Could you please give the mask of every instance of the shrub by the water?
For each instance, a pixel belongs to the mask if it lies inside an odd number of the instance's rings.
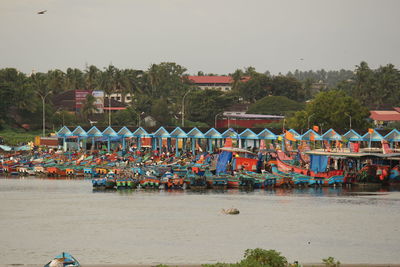
[[[325,266],[330,267],[339,267],[341,263],[338,261],[333,257],[330,257],[326,258],[322,260],[325,265]]]
[[[267,250],[259,248],[254,249],[247,249],[244,254],[244,259],[238,263],[232,264],[221,263],[213,264],[207,264],[201,266],[205,267],[284,267],[288,265],[287,259],[278,252],[274,250]]]

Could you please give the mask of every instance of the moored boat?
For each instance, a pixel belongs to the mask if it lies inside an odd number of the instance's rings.
[[[46,267],[79,267],[81,266],[79,262],[70,254],[65,252],[62,252],[62,253],[58,255],[52,260],[43,266]]]

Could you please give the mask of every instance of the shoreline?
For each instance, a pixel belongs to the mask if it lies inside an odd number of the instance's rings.
[[[81,267],[155,267],[161,264],[165,265],[169,267],[202,267],[202,264],[169,264],[160,263],[156,264],[82,264]],[[398,264],[377,264],[361,263],[357,263],[347,264],[341,263],[340,266],[343,267],[400,267],[400,263]],[[41,267],[45,265],[45,264],[0,264],[0,267]],[[301,265],[304,267],[325,267],[326,265],[322,263],[306,263]]]

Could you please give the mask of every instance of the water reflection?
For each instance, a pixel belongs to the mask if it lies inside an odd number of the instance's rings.
[[[133,263],[153,264],[158,262],[169,263],[204,263],[215,261],[236,262],[247,248],[260,247],[279,250],[290,259],[296,259],[305,262],[319,262],[323,257],[332,256],[346,263],[366,262],[375,263],[400,262],[398,247],[400,243],[400,195],[398,187],[370,187],[366,186],[307,188],[274,188],[251,190],[230,189],[226,190],[146,190],[142,189],[104,190],[93,190],[90,180],[79,179],[8,178],[0,180],[0,262],[13,263],[40,263],[61,251],[66,250],[77,256],[82,263],[91,264],[112,262],[116,264]],[[240,216],[221,215],[221,208],[239,208]]]

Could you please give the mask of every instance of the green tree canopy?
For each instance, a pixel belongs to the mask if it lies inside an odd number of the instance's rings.
[[[247,113],[254,114],[277,115],[287,115],[303,109],[306,106],[302,103],[300,103],[283,96],[267,96],[252,104],[248,109]]]
[[[305,110],[296,112],[289,120],[289,126],[293,128],[306,128],[309,120],[311,128],[312,125],[320,125],[325,129],[329,128],[340,129],[349,129],[350,116],[352,121],[352,128],[366,128],[369,124],[367,120],[370,114],[368,109],[357,100],[347,95],[344,91],[338,90],[333,90],[319,93],[311,102],[307,104]]]
[[[233,94],[226,94],[220,91],[216,90],[197,90],[189,94],[189,103],[188,108],[189,120],[195,122],[205,122],[210,126],[214,126],[215,115],[216,115],[235,102],[236,98]]]

